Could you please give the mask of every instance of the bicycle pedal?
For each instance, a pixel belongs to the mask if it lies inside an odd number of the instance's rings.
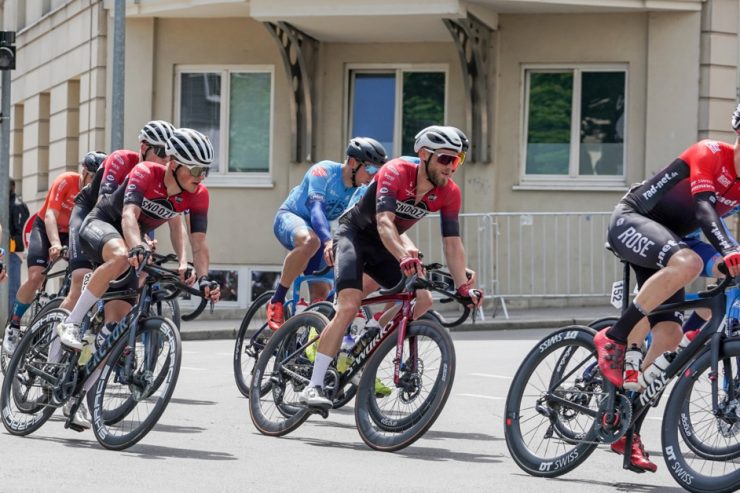
[[[84,432],[85,430],[86,429],[76,424],[69,421],[65,423],[65,428],[68,428],[73,430],[77,432]],[[71,417],[70,420],[71,421]]]
[[[322,418],[327,419],[329,415],[329,408],[321,407],[308,407],[307,409],[308,409],[310,414],[319,414]]]
[[[646,470],[644,469],[642,469],[631,464],[629,465],[624,467],[624,469],[629,470],[635,473],[641,474],[646,472]]]

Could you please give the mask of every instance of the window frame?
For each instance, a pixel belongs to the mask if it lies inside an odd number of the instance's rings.
[[[274,165],[274,158],[273,151],[274,147],[275,103],[275,70],[274,65],[257,64],[253,65],[190,65],[184,64],[175,66],[174,117],[175,126],[180,126],[181,109],[180,105],[181,97],[181,76],[185,73],[221,73],[221,108],[219,121],[220,129],[220,140],[218,149],[223,162],[219,164],[225,167],[226,171],[211,172],[206,180],[206,185],[210,188],[233,188],[237,187],[252,188],[274,188],[275,184],[273,179]],[[270,98],[269,133],[270,143],[268,151],[268,169],[263,172],[228,172],[229,146],[228,130],[230,111],[231,84],[230,73],[270,73]]]
[[[445,63],[354,63],[346,65],[344,89],[344,122],[345,142],[352,138],[353,106],[351,99],[353,93],[354,73],[395,73],[396,79],[395,95],[396,99],[394,118],[393,149],[386,149],[390,156],[401,156],[402,135],[403,87],[403,73],[408,72],[439,72],[444,74],[445,87],[444,92],[444,111],[443,123],[447,122],[448,115],[450,83],[450,73],[449,64]],[[340,150],[343,156],[345,147]]]
[[[576,190],[599,191],[619,191],[626,190],[628,170],[629,118],[629,67],[627,63],[591,64],[523,64],[521,71],[522,104],[520,149],[519,184],[514,186],[513,190]],[[582,72],[623,72],[625,77],[624,96],[624,122],[623,161],[622,174],[609,176],[589,175],[579,175],[581,110]],[[569,171],[567,175],[526,174],[528,128],[530,97],[530,74],[534,72],[569,72],[573,73],[573,92],[571,106],[571,130]]]

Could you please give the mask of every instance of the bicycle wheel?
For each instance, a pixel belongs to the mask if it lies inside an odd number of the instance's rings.
[[[597,332],[603,329],[610,327],[614,325],[618,319],[617,317],[613,317],[604,317],[593,321],[588,324],[588,328],[589,327]]]
[[[32,304],[21,319],[21,338],[25,333],[27,328],[30,327],[39,316],[59,307],[63,301],[63,297],[57,297],[42,305],[37,299],[33,304]],[[8,364],[9,364],[10,358],[0,344],[0,370],[4,375]]]
[[[250,306],[242,321],[235,341],[233,367],[236,384],[241,394],[245,397],[249,398],[249,388],[253,374],[255,364],[262,350],[273,332],[267,325],[267,305],[275,291],[269,291],[260,295]]]
[[[505,408],[505,437],[508,449],[518,466],[530,475],[544,477],[555,477],[569,472],[586,459],[597,448],[597,432],[594,424],[600,400],[603,396],[600,377],[597,369],[593,339],[594,332],[586,326],[567,326],[551,334],[538,343],[525,358],[515,375],[507,397]]]
[[[686,369],[676,383],[666,405],[662,425],[662,437],[663,455],[671,475],[685,489],[695,492],[725,492],[736,491],[740,486],[740,399],[735,388],[731,391],[719,385],[717,415],[712,411],[711,352],[706,348]],[[727,362],[732,366],[733,375],[738,375],[737,359],[740,355],[740,341],[725,341],[721,349],[720,363]],[[691,441],[685,439],[688,434],[692,437]]]
[[[355,418],[358,430],[364,442],[373,449],[384,451],[395,451],[409,446],[421,437],[435,421],[442,410],[451,390],[455,375],[456,363],[454,345],[446,329],[429,320],[419,320],[409,324],[404,343],[404,361],[401,365],[398,384],[394,384],[394,377],[397,337],[393,334],[383,342],[367,362],[358,389],[355,406]],[[391,393],[383,396],[376,394],[376,379],[390,387]]]
[[[52,382],[44,379],[40,375],[55,376],[66,362],[56,364],[48,362],[49,345],[54,335],[56,325],[67,317],[68,311],[56,309],[38,317],[21,340],[9,364],[0,393],[0,406],[3,423],[8,432],[15,435],[28,435],[43,425],[54,412],[55,408],[48,405],[52,391]]]
[[[308,409],[298,402],[298,394],[309,384],[313,366],[310,349],[328,322],[324,316],[316,312],[305,311],[286,321],[280,329],[274,333],[260,355],[255,367],[250,389],[249,405],[251,418],[255,426],[261,433],[271,436],[282,436],[292,431],[301,425],[309,415]],[[261,390],[269,387],[268,391]]]
[[[180,370],[182,349],[179,332],[172,321],[158,317],[150,317],[137,326],[134,349],[129,346],[129,339],[127,335],[117,342],[110,352],[106,363],[94,388],[93,430],[97,439],[104,447],[115,450],[120,450],[131,446],[145,436],[154,426],[166,407],[173,393]],[[136,404],[118,421],[112,424],[105,418],[121,409],[130,407],[132,401]],[[162,372],[167,376],[157,388],[153,383]],[[132,365],[128,368],[126,359],[132,357]]]
[[[150,315],[170,319],[180,331],[181,326],[181,319],[179,303],[176,298],[156,302],[152,304],[150,311]]]

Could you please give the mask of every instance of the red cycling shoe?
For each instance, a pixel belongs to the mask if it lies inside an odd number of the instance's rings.
[[[606,334],[608,327],[597,333],[593,340],[597,350],[599,368],[603,376],[618,388],[622,387],[623,383],[624,361],[625,357],[626,345],[615,341],[609,338]]]
[[[657,470],[657,465],[649,460],[649,454],[645,451],[644,446],[639,435],[634,432],[633,437],[631,459],[631,470],[639,473],[647,471],[655,473]],[[626,435],[615,442],[611,446],[611,450],[617,454],[624,455],[624,451],[626,442]]]
[[[285,321],[284,314],[284,306],[282,302],[269,302],[267,305],[267,323],[269,328],[274,331],[278,330],[282,326]]]

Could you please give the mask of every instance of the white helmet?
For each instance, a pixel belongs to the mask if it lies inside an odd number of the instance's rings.
[[[448,126],[430,126],[419,132],[415,137],[414,152],[418,152],[421,148],[426,148],[434,151],[440,149],[450,149],[458,153],[463,151],[464,143],[460,136],[461,132],[454,127]]]
[[[178,163],[197,166],[210,167],[214,154],[213,146],[207,136],[193,129],[185,128],[175,129],[170,139],[166,142],[165,151],[168,156],[172,156]]]
[[[156,146],[165,146],[175,129],[173,125],[166,121],[160,120],[155,120],[147,123],[141,130],[138,136],[138,140],[141,142],[146,142],[151,145]]]

